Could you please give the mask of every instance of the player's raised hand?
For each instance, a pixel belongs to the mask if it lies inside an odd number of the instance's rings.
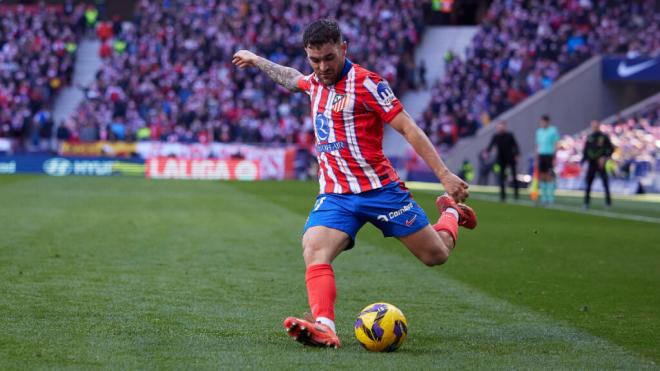
[[[251,67],[255,66],[257,61],[259,57],[255,54],[247,50],[240,50],[233,55],[232,63],[236,65],[240,68]]]
[[[468,198],[469,194],[468,189],[469,185],[455,174],[450,172],[442,178],[442,183],[446,191],[455,201],[459,202],[463,202]]]

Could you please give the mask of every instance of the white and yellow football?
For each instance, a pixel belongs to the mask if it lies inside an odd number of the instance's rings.
[[[397,350],[402,344],[406,338],[408,329],[407,321],[403,313],[396,306],[386,303],[376,303],[366,306],[359,314],[354,324],[355,335],[359,343],[366,349],[373,352],[391,352]]]

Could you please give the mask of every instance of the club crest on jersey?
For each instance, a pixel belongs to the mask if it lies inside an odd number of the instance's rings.
[[[328,118],[321,113],[317,113],[314,123],[315,125],[315,130],[316,136],[319,142],[327,141],[329,136],[330,129],[329,128],[329,122]]]
[[[332,106],[332,110],[335,112],[341,112],[345,108],[346,102],[345,95],[336,95],[333,99]]]
[[[388,105],[392,104],[392,103],[396,98],[392,90],[389,86],[389,85],[386,81],[382,81],[377,84],[377,93],[381,104]]]

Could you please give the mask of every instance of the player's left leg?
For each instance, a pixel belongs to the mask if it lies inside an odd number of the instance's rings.
[[[409,235],[397,237],[416,257],[429,266],[439,265],[446,262],[451,252],[455,246],[458,236],[458,227],[461,226],[471,229],[475,229],[477,222],[476,215],[472,209],[466,205],[462,204],[457,204],[449,195],[444,195],[437,198],[436,202],[436,206],[441,215],[436,224],[432,225],[429,224],[420,230]]]
[[[455,245],[455,241],[448,231],[437,231],[429,224],[420,230],[409,235],[397,238],[408,248],[408,250],[427,266],[441,265],[447,261]]]
[[[441,214],[440,218],[436,224],[431,225],[423,209],[417,204],[403,184],[395,183],[378,190],[367,192],[359,196],[358,215],[361,219],[369,221],[382,231],[385,237],[396,237],[420,260],[430,266],[442,264],[446,261],[456,242],[459,225],[473,229],[476,225],[476,215],[468,206],[456,203],[450,196],[446,195],[437,198],[436,205]]]

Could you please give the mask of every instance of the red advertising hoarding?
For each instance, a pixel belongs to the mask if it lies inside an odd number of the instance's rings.
[[[160,179],[193,179],[216,180],[241,180],[252,181],[261,179],[259,162],[251,160],[218,160],[202,159],[198,160],[182,159],[158,157],[147,160],[146,165],[146,174],[147,178]]]

